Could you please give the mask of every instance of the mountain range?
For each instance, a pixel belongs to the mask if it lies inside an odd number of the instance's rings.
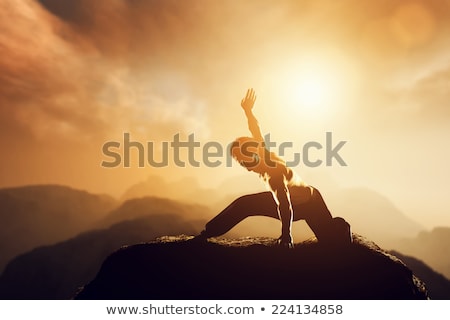
[[[7,266],[0,277],[0,299],[69,299],[78,288],[93,279],[105,258],[120,247],[151,241],[160,236],[185,234],[191,235],[198,234],[208,220],[219,211],[200,203],[201,198],[194,198],[189,201],[182,201],[156,196],[145,196],[119,201],[107,196],[91,194],[87,192],[57,185],[40,185],[14,188],[0,189],[0,218],[5,222],[0,225],[0,262]],[[327,194],[328,204],[334,215],[344,216],[351,224],[353,231],[374,241],[382,247],[394,251],[415,273],[419,260],[422,264],[417,274],[426,274],[423,279],[430,287],[430,298],[447,297],[446,277],[450,277],[449,266],[450,228],[437,228],[431,231],[416,232],[421,228],[392,205],[388,199],[368,189],[341,189],[333,195]],[[269,231],[275,236],[280,223],[273,219],[261,218],[249,218],[223,237],[266,236]],[[293,228],[304,231],[298,242],[312,236],[306,224],[296,223]],[[220,201],[211,195],[209,201],[219,207],[234,197],[225,195]],[[340,205],[348,201],[354,205],[350,211],[339,211]],[[197,195],[205,190],[196,190],[195,183],[191,191]],[[395,239],[395,230],[399,230],[399,235]]]
[[[64,186],[54,185],[36,185],[12,188],[0,189],[0,273],[8,262],[14,257],[39,246],[52,244],[67,239],[92,228],[95,223],[103,218],[118,204],[111,196],[93,194]]]

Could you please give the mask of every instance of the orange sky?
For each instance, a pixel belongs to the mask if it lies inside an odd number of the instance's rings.
[[[118,196],[134,183],[145,180],[149,174],[165,175],[168,180],[175,180],[180,176],[195,176],[202,186],[216,186],[231,176],[246,174],[241,168],[191,168],[101,168],[101,147],[106,140],[122,140],[122,132],[129,132],[134,139],[142,141],[170,141],[177,132],[186,135],[194,133],[199,142],[216,141],[226,144],[238,136],[248,135],[246,124],[239,102],[248,87],[254,87],[258,96],[255,110],[264,131],[277,141],[291,141],[300,148],[307,141],[324,141],[326,132],[333,132],[333,139],[348,141],[341,154],[349,166],[295,168],[309,182],[332,192],[334,187],[363,186],[376,190],[390,199],[406,214],[425,226],[450,225],[450,212],[447,206],[450,152],[447,147],[450,136],[449,88],[450,84],[450,2],[442,0],[402,1],[383,0],[301,1],[111,1],[5,0],[0,3],[0,67],[1,187],[41,183],[57,183]],[[314,91],[318,97],[307,96]]]

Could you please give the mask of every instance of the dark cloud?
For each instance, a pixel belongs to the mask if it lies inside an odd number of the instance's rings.
[[[151,59],[160,58],[164,56],[171,55],[170,50],[189,46],[190,42],[195,42],[196,34],[205,34],[209,30],[205,24],[211,14],[210,10],[213,6],[208,1],[144,1],[140,0],[128,1],[123,0],[109,1],[105,0],[95,1],[82,0],[65,2],[50,0],[40,0],[43,6],[54,15],[69,25],[72,29],[100,51],[104,56],[123,58],[130,60],[137,57],[142,58],[151,53]]]
[[[183,117],[175,116],[171,119],[157,111],[172,108],[180,115],[187,111],[190,99],[172,102],[166,100],[161,92],[144,90],[143,86],[156,82],[168,70],[173,69],[165,55],[170,56],[173,49],[182,45],[179,40],[188,33],[181,30],[188,30],[181,7],[170,2],[110,1],[42,1],[45,9],[35,2],[29,0],[24,2],[7,1],[0,9],[1,26],[0,47],[2,58],[0,62],[0,110],[5,126],[37,137],[55,133],[62,134],[63,139],[69,136],[80,138],[101,135],[120,126],[122,131],[130,127],[144,125],[143,116],[147,117],[145,125],[161,126],[182,127]],[[136,80],[141,66],[140,60],[148,61],[148,67],[159,66],[159,70],[140,83]],[[144,102],[159,104],[145,110],[138,104]],[[137,76],[129,75],[135,72]]]
[[[57,26],[56,22],[31,1],[18,3],[10,1],[9,3],[4,4],[0,11],[0,17],[2,32],[0,39],[0,46],[2,53],[2,58],[0,62],[0,107],[2,114],[9,114],[2,121],[16,124],[25,128],[29,127],[33,121],[40,122],[46,113],[53,114],[57,118],[63,117],[63,110],[57,112],[53,101],[56,97],[75,92],[79,89],[76,81],[71,81],[70,77],[75,76],[79,73],[70,48],[54,34],[53,28]]]

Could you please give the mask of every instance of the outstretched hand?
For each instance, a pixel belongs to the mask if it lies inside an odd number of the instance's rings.
[[[246,96],[242,99],[241,103],[241,107],[247,112],[251,110],[252,110],[253,107],[256,99],[255,91],[252,88],[247,90]]]

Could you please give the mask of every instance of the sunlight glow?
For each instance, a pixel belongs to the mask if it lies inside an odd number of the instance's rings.
[[[286,76],[287,80],[287,93],[291,101],[291,108],[297,109],[299,112],[311,114],[319,114],[326,111],[330,108],[332,103],[338,98],[340,86],[336,68],[331,68],[321,63],[314,63],[307,66],[292,69]]]
[[[332,87],[329,82],[327,78],[322,75],[311,74],[309,75],[305,75],[299,79],[300,81],[296,82],[294,79],[293,84],[293,88],[294,98],[303,105],[310,107],[319,107],[323,105],[331,91],[332,91]]]
[[[354,90],[357,80],[355,77],[355,69],[352,63],[340,54],[314,55],[309,53],[308,55],[300,56],[293,59],[285,59],[282,63],[278,62],[272,66],[273,73],[277,79],[280,79],[275,88],[278,96],[277,101],[281,102],[285,109],[290,111],[291,114],[305,116],[313,118],[325,118],[333,113],[340,112],[342,107],[346,105],[346,100]]]

